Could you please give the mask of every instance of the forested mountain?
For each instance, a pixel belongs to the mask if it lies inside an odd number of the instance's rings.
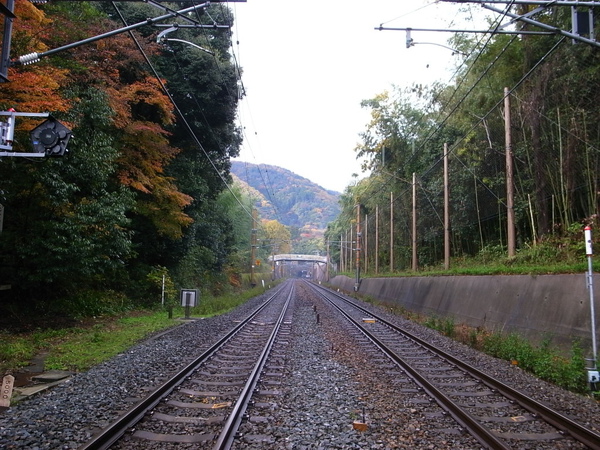
[[[312,237],[321,236],[327,225],[337,217],[340,211],[338,203],[339,193],[327,190],[313,182],[286,169],[270,165],[257,165],[245,162],[233,161],[231,171],[239,179],[241,183],[245,183],[260,195],[256,200],[260,214],[263,219],[277,220],[287,226],[298,228],[305,237]]]

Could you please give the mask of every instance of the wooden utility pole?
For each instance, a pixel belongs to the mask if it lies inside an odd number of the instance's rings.
[[[330,253],[329,238],[327,239],[326,250],[327,261],[326,266],[326,272],[325,281],[329,281],[330,279],[330,274],[329,270],[330,266]]]
[[[354,260],[353,256],[354,242],[354,230],[352,226],[350,226],[349,234],[350,236],[349,241],[350,245],[348,249],[348,253],[349,271],[353,271],[354,267],[353,260]]]
[[[417,211],[416,204],[417,206],[416,187],[416,173],[413,172],[412,191],[413,200],[412,229],[412,270],[416,272],[418,268],[417,253]]]
[[[394,210],[393,192],[391,192],[390,195],[390,273],[394,273],[394,216],[393,212]]]
[[[253,207],[252,212],[252,220],[251,243],[251,271],[250,282],[252,287],[256,287],[255,272],[256,253],[257,241],[257,230],[256,226],[257,220],[257,211]]]
[[[510,95],[509,90],[506,86],[504,89],[505,127],[505,144],[506,166],[507,220],[507,237],[508,257],[514,257],[516,249],[515,228],[514,195],[512,144],[511,127],[510,100]]]
[[[379,210],[378,205],[376,205],[375,218],[375,274],[378,274],[379,270]]]
[[[364,265],[363,273],[367,274],[369,269],[368,242],[368,214],[365,214],[365,217],[363,229],[363,244],[364,242],[363,249],[363,254],[364,254],[363,258],[364,262],[363,267]]]
[[[361,267],[360,260],[362,231],[361,230],[361,218],[360,214],[361,210],[361,206],[359,202],[356,206],[357,211],[356,222],[356,231],[355,264],[355,270],[356,274],[355,283],[355,291],[357,291],[360,284],[360,271]]]
[[[449,203],[449,184],[448,161],[448,147],[447,143],[444,143],[444,266],[445,270],[449,270],[450,264],[450,226]]]
[[[342,273],[343,273],[345,268],[344,261],[344,243],[343,234],[341,234],[340,237],[340,267],[339,271]]]

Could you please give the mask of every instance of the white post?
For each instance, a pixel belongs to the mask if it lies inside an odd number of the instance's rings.
[[[593,254],[592,247],[592,242],[591,227],[587,225],[584,230],[586,250],[586,254],[588,258],[588,265],[587,286],[589,291],[590,299],[591,326],[592,336],[593,360],[591,369],[596,371],[597,353],[595,318],[594,302],[593,281],[593,277],[592,258]],[[597,371],[596,374],[596,381],[600,381],[597,378]]]
[[[163,274],[162,278],[162,282],[161,299],[161,305],[164,306],[165,300],[165,274]]]

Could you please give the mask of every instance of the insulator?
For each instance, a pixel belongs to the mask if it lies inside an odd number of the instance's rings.
[[[40,61],[38,52],[34,52],[19,57],[19,62],[24,65],[35,63]]]

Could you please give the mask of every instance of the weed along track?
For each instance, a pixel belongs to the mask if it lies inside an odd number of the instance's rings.
[[[0,447],[8,449],[32,448],[129,449],[346,449],[514,448],[525,449],[600,448],[597,431],[600,409],[595,401],[543,383],[505,362],[479,354],[436,333],[368,304],[354,300],[303,280],[289,280],[222,317],[194,321],[145,342],[41,396],[30,398],[0,415]]]

